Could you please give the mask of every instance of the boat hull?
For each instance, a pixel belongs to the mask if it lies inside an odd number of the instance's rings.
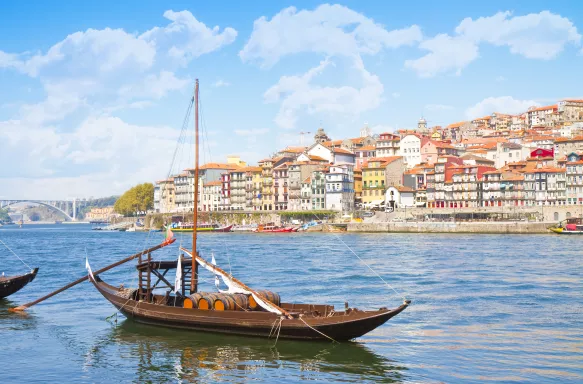
[[[563,235],[583,235],[583,231],[571,230],[567,230],[563,228],[559,227],[555,228],[556,227],[549,228],[552,232]]]
[[[23,288],[29,283],[33,281],[38,271],[38,268],[36,268],[31,272],[20,276],[0,278],[0,299],[7,297],[17,292]]]
[[[92,282],[102,295],[128,318],[140,323],[175,328],[197,331],[261,337],[275,337],[278,333],[280,338],[307,340],[324,340],[347,341],[361,336],[373,330],[404,310],[408,306],[407,302],[395,309],[381,309],[377,311],[346,311],[326,316],[319,316],[307,315],[301,318],[287,319],[280,320],[280,316],[269,312],[251,311],[211,311],[140,302],[119,294],[120,290],[105,283],[97,277]],[[273,330],[278,327],[280,323],[279,332]]]

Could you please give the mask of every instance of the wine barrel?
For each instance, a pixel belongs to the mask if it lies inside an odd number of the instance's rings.
[[[271,291],[265,290],[257,290],[259,291],[255,291],[262,296],[270,302],[276,305],[276,306],[280,306],[281,302],[279,294]],[[261,308],[257,303],[251,294],[250,296],[249,294],[249,308],[253,310],[260,310]]]
[[[213,308],[220,311],[231,310],[241,311],[248,309],[249,305],[249,301],[247,295],[243,294],[222,294],[213,302]]]
[[[202,294],[200,293],[194,293],[184,298],[183,304],[183,308],[197,308],[198,306],[198,302],[202,296]]]
[[[217,300],[221,294],[219,293],[203,293],[202,297],[198,300],[198,309],[203,310],[208,310],[213,309],[213,305],[216,299]]]

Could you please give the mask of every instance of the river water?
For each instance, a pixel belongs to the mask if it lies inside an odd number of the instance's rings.
[[[86,254],[95,270],[162,240],[162,233],[93,232],[87,225],[49,225],[0,228],[0,238],[31,266],[41,267],[36,280],[7,300],[0,300],[0,382],[74,382],[78,383],[111,382],[291,382],[310,380],[326,382],[583,382],[583,263],[580,237],[551,235],[355,234],[201,234],[199,244],[203,255],[215,254],[218,264],[254,288],[269,288],[280,293],[285,301],[330,303],[342,308],[345,302],[363,309],[399,306],[404,295],[413,302],[408,309],[373,332],[353,342],[340,344],[267,340],[162,329],[136,324],[119,315],[115,323],[115,310],[88,282],[79,285],[28,310],[27,315],[9,313],[7,308],[33,300],[84,275]],[[105,281],[134,287],[137,283],[133,262],[101,275]],[[0,271],[8,275],[25,272],[27,268],[0,244]],[[348,245],[400,294],[396,294],[350,252]],[[158,252],[159,258],[177,258],[177,244]],[[188,234],[178,239],[187,247],[191,245]],[[202,283],[212,290],[210,275]]]

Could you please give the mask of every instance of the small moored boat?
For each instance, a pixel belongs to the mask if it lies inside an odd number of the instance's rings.
[[[267,233],[286,233],[291,232],[295,229],[292,227],[282,227],[271,224],[266,224],[264,225],[259,225],[257,228],[256,232]]]
[[[0,276],[0,299],[7,297],[17,292],[23,288],[29,283],[33,281],[37,274],[39,268],[35,268],[30,272],[26,274],[17,276],[9,276],[11,277]]]
[[[555,233],[559,234],[570,235],[579,235],[583,234],[583,217],[575,217],[573,218],[569,218],[564,221],[560,222],[558,225],[547,228]]]

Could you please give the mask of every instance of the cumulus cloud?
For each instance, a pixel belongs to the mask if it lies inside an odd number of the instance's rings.
[[[503,96],[499,97],[489,97],[466,109],[466,117],[471,120],[480,117],[490,115],[495,112],[507,114],[518,114],[526,111],[530,106],[539,106],[540,104],[533,100],[523,100],[515,99],[510,96]]]
[[[329,55],[339,55],[352,56],[362,54],[375,54],[386,48],[395,48],[405,45],[410,45],[422,39],[421,29],[415,25],[397,30],[389,31],[369,18],[344,6],[324,4],[313,10],[303,10],[299,11],[294,7],[285,8],[269,20],[263,16],[255,21],[253,31],[249,39],[239,54],[241,59],[245,62],[249,61],[258,62],[261,66],[266,68],[276,64],[283,56],[305,52],[311,52]]]
[[[264,95],[265,102],[270,103],[280,102],[280,108],[275,118],[275,123],[282,128],[291,129],[295,127],[300,110],[312,115],[321,112],[356,116],[362,112],[376,108],[380,105],[384,88],[378,77],[372,74],[365,69],[361,59],[358,55],[353,61],[353,70],[360,75],[362,84],[360,88],[345,86],[334,87],[314,85],[313,80],[325,71],[325,69],[335,64],[329,59],[325,59],[317,66],[300,75],[282,77],[279,82],[266,91]]]
[[[238,34],[233,28],[208,27],[187,11],[180,12],[168,11],[163,14],[169,22],[164,26],[152,28],[140,34],[127,32],[122,29],[88,29],[70,34],[43,52],[0,53],[0,69],[18,71],[37,81],[45,93],[42,101],[15,106],[15,114],[5,121],[0,121],[0,162],[14,164],[1,174],[1,183],[6,194],[11,192],[20,197],[31,190],[37,194],[33,198],[61,198],[69,191],[74,191],[77,197],[121,192],[133,183],[155,180],[167,174],[169,163],[150,160],[164,153],[173,153],[178,131],[165,127],[135,125],[111,115],[119,110],[154,108],[159,101],[170,93],[183,90],[193,80],[178,74],[182,67],[198,57],[215,51],[233,42]]]
[[[454,35],[440,34],[421,43],[420,48],[430,52],[421,58],[406,61],[404,66],[417,72],[420,77],[430,77],[445,72],[453,72],[459,74],[463,68],[479,57],[479,44],[486,44],[508,47],[511,53],[520,55],[526,58],[546,60],[552,59],[562,52],[567,44],[579,45],[581,41],[581,36],[574,25],[568,18],[546,11],[538,13],[512,17],[512,12],[500,12],[492,16],[475,19],[466,18],[456,27]]]

